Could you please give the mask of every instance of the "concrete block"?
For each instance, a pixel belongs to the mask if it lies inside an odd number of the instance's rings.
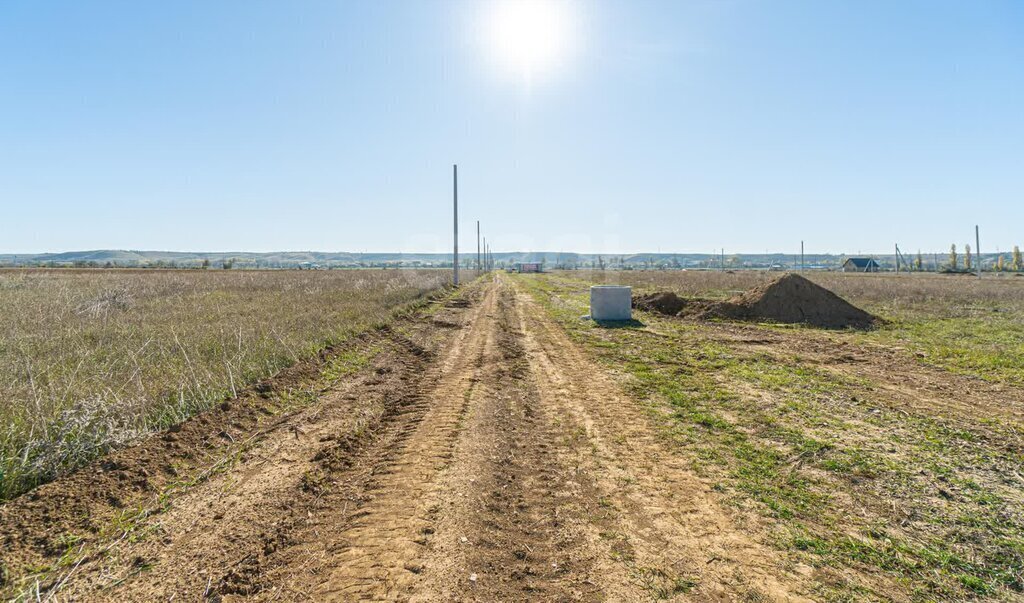
[[[590,287],[590,316],[593,320],[624,321],[631,320],[631,286],[618,286],[602,285]]]

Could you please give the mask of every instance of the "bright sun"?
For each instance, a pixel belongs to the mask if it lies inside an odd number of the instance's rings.
[[[560,66],[569,57],[575,42],[571,25],[570,8],[566,0],[499,0],[488,4],[487,22],[484,29],[485,41],[493,60],[508,74],[522,78],[527,84]]]

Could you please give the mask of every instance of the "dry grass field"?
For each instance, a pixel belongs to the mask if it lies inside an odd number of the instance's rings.
[[[256,271],[0,270],[0,306],[3,310],[0,350],[0,499],[10,497],[152,430],[166,427],[216,404],[243,387],[374,324],[386,320],[397,309],[446,285],[451,278],[447,271],[370,270],[348,271]]]

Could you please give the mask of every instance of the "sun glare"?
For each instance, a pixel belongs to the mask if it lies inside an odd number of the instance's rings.
[[[566,0],[497,0],[487,4],[488,12],[484,29],[485,41],[493,60],[505,74],[520,78],[528,83],[553,71],[568,59],[574,45],[570,6]]]

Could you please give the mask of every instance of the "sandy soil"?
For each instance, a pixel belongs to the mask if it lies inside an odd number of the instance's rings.
[[[754,538],[749,522],[723,506],[711,488],[674,457],[647,416],[524,294],[500,276],[468,293],[469,304],[451,303],[439,312],[366,337],[357,344],[377,351],[369,366],[329,387],[298,411],[272,413],[260,405],[260,393],[309,376],[286,375],[238,400],[0,507],[0,560],[7,569],[9,596],[33,583],[33,568],[61,562],[58,570],[38,576],[39,597],[63,600],[482,601],[807,600],[809,569],[793,566]]]

